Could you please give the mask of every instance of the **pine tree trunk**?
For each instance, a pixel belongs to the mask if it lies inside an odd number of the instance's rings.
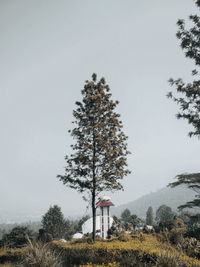
[[[92,199],[92,207],[93,223],[93,229],[92,238],[95,243],[96,229],[96,172],[95,174],[96,169],[95,162],[96,150],[96,146],[94,130],[93,128],[93,171],[92,169],[93,173],[93,182]]]
[[[92,209],[93,223],[93,227],[92,238],[95,243],[96,229],[96,210],[95,195],[95,190],[93,190],[92,197]]]

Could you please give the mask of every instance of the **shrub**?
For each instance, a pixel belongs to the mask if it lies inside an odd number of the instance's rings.
[[[124,242],[130,241],[131,237],[129,235],[125,234],[121,234],[118,236],[118,240]]]
[[[169,232],[162,232],[160,233],[155,234],[156,239],[160,242],[165,243],[170,243],[169,237],[170,239]]]
[[[157,258],[156,265],[154,266],[159,267],[187,267],[191,266],[190,264],[186,263],[179,258],[176,254],[172,254],[167,251],[164,253],[160,254]]]
[[[94,242],[92,238],[90,236],[88,237],[84,236],[86,237],[78,238],[80,239],[75,239],[71,240],[71,244],[83,244],[81,243],[86,244],[93,244]],[[96,238],[96,240],[99,240],[99,238]]]
[[[185,231],[185,229],[180,229],[182,228],[176,229],[176,228],[172,230],[169,232],[169,239],[170,243],[176,245],[182,242],[183,238],[183,235]]]
[[[196,239],[200,240],[200,228],[192,228],[194,229],[190,229],[190,230],[186,232],[185,236],[188,237],[196,238]]]
[[[158,240],[158,241],[162,242],[166,242],[172,244],[172,245],[176,245],[182,242],[185,231],[185,229],[179,228],[175,228],[170,231],[166,231],[164,232],[158,233],[155,235]]]
[[[23,254],[21,264],[20,262],[19,267],[63,267],[60,255],[55,252],[55,251],[51,249],[49,244],[43,244],[38,242],[36,243],[31,243],[30,241],[30,243],[26,249],[25,253]]]
[[[26,245],[28,242],[27,236],[28,237],[32,239],[34,238],[33,232],[31,231],[26,227],[17,226],[12,229],[10,233],[4,235],[2,239],[3,245],[12,248],[20,248],[26,246]]]
[[[181,250],[185,252],[188,256],[195,257],[199,259],[200,257],[200,243],[197,239],[193,238],[184,238],[181,243],[179,243],[177,247]]]
[[[20,260],[22,256],[25,251],[24,247],[22,250],[21,248],[19,249],[2,248],[1,250],[0,248],[0,264],[8,263],[9,261],[9,263],[16,262]]]

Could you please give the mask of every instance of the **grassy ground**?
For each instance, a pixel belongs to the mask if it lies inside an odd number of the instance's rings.
[[[185,265],[186,266],[196,267],[200,267],[200,260],[190,257],[185,254],[180,252],[174,247],[167,243],[162,242],[158,241],[156,237],[152,235],[133,235],[123,239],[124,241],[115,240],[107,241],[98,241],[94,244],[82,243],[73,242],[69,243],[63,243],[58,241],[54,241],[54,245],[58,248],[62,248],[62,250],[67,252],[66,255],[70,260],[70,257],[80,259],[80,263],[83,264],[87,262],[91,262],[93,264],[100,264],[104,263],[107,264],[110,262],[123,262],[128,258],[136,261],[140,260],[141,261],[147,262],[149,266],[155,266],[158,258],[163,258],[170,259]]]
[[[13,267],[15,266],[9,263],[4,263],[6,264],[0,264],[0,267]]]
[[[105,241],[103,240],[97,240],[95,244],[92,244],[90,239],[80,240],[75,240],[69,243],[65,243],[58,241],[54,241],[50,247],[52,255],[61,255],[64,262],[63,266],[75,265],[81,267],[85,266],[89,267],[100,266],[108,267],[133,266],[164,267],[162,266],[171,267],[200,267],[200,260],[190,257],[166,242],[162,242],[157,239],[155,235],[149,235],[141,234],[139,235],[125,235],[118,239],[114,239]],[[18,256],[25,254],[25,249],[0,249],[0,267],[12,267],[16,266],[6,262],[9,262],[15,263]],[[37,255],[34,250],[32,255]],[[47,250],[47,255],[50,255]],[[27,248],[26,253],[27,255],[28,250]],[[55,266],[56,265],[52,265],[48,267]],[[43,265],[39,266],[43,267]]]

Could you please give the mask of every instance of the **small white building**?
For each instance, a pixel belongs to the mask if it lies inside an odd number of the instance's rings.
[[[109,228],[110,229],[113,223],[113,219],[110,215],[110,206],[114,206],[115,205],[111,202],[109,197],[104,197],[106,196],[99,198],[99,200],[96,204],[97,209],[99,206],[100,208],[100,215],[96,216],[96,234],[105,239],[107,238],[107,233]],[[85,234],[92,233],[93,226],[93,222],[92,218],[89,218],[82,226],[82,233]]]
[[[82,233],[85,234],[92,233],[93,227],[93,221],[92,217],[88,219],[82,226]],[[101,220],[101,216],[99,215],[97,216],[96,217],[96,234],[100,236],[101,236],[101,226],[100,222]],[[112,216],[111,218],[110,216],[110,224],[112,227],[113,220]]]
[[[110,210],[110,206],[114,206],[115,205],[111,202],[110,197],[104,196],[105,197],[100,197],[98,203],[97,201],[96,207],[100,207],[100,235],[104,240],[105,238],[106,240],[108,231],[112,225],[113,220],[113,218],[111,222]]]

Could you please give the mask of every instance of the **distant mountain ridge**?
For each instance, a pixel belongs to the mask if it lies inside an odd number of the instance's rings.
[[[154,215],[156,211],[159,206],[163,204],[167,205],[171,207],[173,211],[177,212],[177,207],[186,202],[191,200],[195,198],[196,193],[192,190],[182,186],[177,186],[179,187],[173,188],[166,187],[157,191],[143,196],[131,202],[121,205],[117,207],[113,207],[111,211],[113,215],[120,216],[123,210],[127,208],[131,211],[132,214],[136,214],[138,216],[142,218],[146,218],[146,212],[149,206],[152,206],[154,213]]]

